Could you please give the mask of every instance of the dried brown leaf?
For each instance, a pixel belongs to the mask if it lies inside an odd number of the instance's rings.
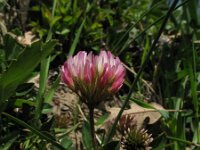
[[[145,108],[138,105],[134,103],[132,103],[131,106],[131,108],[127,110],[124,110],[123,115],[134,115],[136,120],[137,120],[137,126],[140,127],[143,125],[145,119],[146,120],[148,117],[148,124],[152,124],[159,120],[161,116],[161,114],[156,110],[154,110],[156,109],[160,110],[161,110],[165,109],[160,105],[156,103],[151,103],[149,104],[155,108],[155,109],[153,109]],[[115,119],[117,116],[121,108],[113,107],[114,108],[109,108],[108,112],[110,112],[110,116],[108,118],[106,122],[108,123],[109,122]]]

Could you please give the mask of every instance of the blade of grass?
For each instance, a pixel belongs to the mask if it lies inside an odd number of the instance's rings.
[[[147,31],[153,26],[162,20],[163,20],[164,17],[166,17],[166,15],[164,15],[160,17],[154,22],[148,26],[140,33],[133,39],[131,40],[127,40],[123,46],[118,53],[119,56],[127,47],[131,42],[137,39],[141,36],[145,34],[146,30]],[[186,4],[189,0],[187,0],[177,6],[174,10],[175,10],[182,6]],[[124,34],[128,34],[131,30],[129,31],[128,29],[127,33]],[[123,37],[122,41],[124,39]],[[125,35],[124,36],[125,38]]]
[[[125,49],[126,49],[128,45],[130,45],[131,42],[137,39],[141,36],[145,34],[146,32],[147,31],[153,26],[160,22],[162,20],[163,20],[164,17],[166,17],[166,15],[162,15],[162,16],[158,18],[158,19],[148,26],[141,32],[136,36],[135,37],[134,39],[128,40],[126,41],[124,45],[120,50],[118,53],[119,56]],[[186,4],[189,0],[187,0],[185,1],[179,5],[173,10],[175,10],[182,6]],[[129,33],[131,31],[130,29]]]
[[[86,16],[89,11],[91,8],[91,6],[89,2],[87,4],[86,10],[84,14],[84,20],[82,22],[75,35],[75,38],[70,48],[68,56],[70,56],[74,54],[76,48],[79,41],[80,36],[84,25],[86,20]],[[74,6],[74,9],[76,9],[75,4],[77,5],[76,2],[77,4],[76,0],[73,6]]]
[[[39,89],[37,97],[37,101],[35,115],[35,119],[37,120],[39,119],[42,112],[44,100],[44,96],[46,87],[47,77],[48,79],[48,74],[51,58],[51,56],[48,56],[50,57],[44,59],[41,61],[40,70],[40,76],[39,85]],[[47,42],[52,39],[52,27],[51,25],[47,36],[46,42],[47,40]],[[53,4],[52,15],[52,20],[54,16],[57,3],[57,0],[54,0]]]
[[[51,88],[48,92],[46,96],[45,97],[45,102],[49,103],[52,99],[55,91],[57,88],[60,82],[60,75],[59,75],[53,84]]]
[[[35,119],[39,119],[40,116],[43,108],[44,96],[45,92],[46,84],[47,81],[49,68],[51,58],[49,55],[49,57],[44,59],[44,60],[41,61],[40,70],[41,68],[40,73],[39,88],[37,99],[36,108],[35,115]]]
[[[86,21],[85,17],[79,28],[77,31],[77,34],[76,32],[75,38],[73,42],[71,48],[70,46],[69,55],[73,55],[77,46],[77,44],[79,41],[80,35],[82,31],[83,27],[85,23],[85,19]]]
[[[160,17],[154,22],[148,26],[139,34],[133,39],[131,40],[127,40],[122,48],[118,53],[119,56],[127,47],[130,43],[140,37],[140,36],[145,34],[145,32],[153,26],[155,25],[163,19],[166,15],[164,15]]]
[[[174,140],[180,142],[190,145],[197,146],[195,147],[200,147],[200,144],[199,144],[189,141],[178,138],[170,136],[167,135],[166,138],[174,141]]]
[[[123,35],[117,42],[114,47],[111,51],[114,51],[124,39],[133,28],[143,19],[143,17],[147,16],[149,13],[161,3],[161,1],[159,2],[149,9],[148,11],[144,12],[144,14],[130,27]]]
[[[141,106],[145,108],[148,108],[153,109],[159,112],[165,119],[169,118],[169,115],[168,110],[164,110],[163,108],[163,110],[157,109],[149,104],[144,102],[143,101],[131,98],[130,99],[130,100]]]
[[[191,91],[193,102],[193,103],[195,110],[195,119],[193,123],[194,127],[194,132],[193,141],[198,143],[200,142],[199,127],[199,101],[197,95],[197,85],[196,81],[197,77],[196,72],[197,72],[196,69],[196,54],[194,46],[194,43],[192,46],[192,66],[190,70],[190,77],[191,87]]]
[[[55,10],[58,2],[58,0],[54,0],[53,4],[52,15],[52,21],[53,19],[55,14]],[[48,33],[46,41],[48,41],[52,39],[52,30],[53,26],[51,25],[49,30]]]
[[[28,124],[25,122],[5,112],[2,112],[2,116],[3,115],[10,119],[16,123],[28,129],[33,133],[37,135],[41,138],[46,140],[51,143],[55,146],[62,150],[65,150],[65,148],[63,147],[58,143],[41,132]]]
[[[144,52],[143,50],[141,62],[142,65],[144,61],[147,53],[150,46],[150,42],[148,41],[150,41],[148,36],[146,36],[145,43]]]
[[[193,142],[197,142],[198,143],[200,139],[199,130],[199,112],[199,105],[197,93],[197,84],[196,67],[196,55],[194,47],[194,45],[185,45],[183,46],[188,48],[185,49],[187,50],[189,55],[184,61],[184,66],[188,74],[189,78],[190,90],[192,101],[192,102],[194,109],[194,115],[193,113],[194,120],[191,122],[193,126],[193,130],[194,134],[193,137]],[[191,47],[192,46],[192,51],[190,51]]]
[[[194,47],[194,43],[192,46],[192,65],[191,69],[193,70],[190,71],[191,79],[191,83],[192,91],[193,101],[195,108],[195,115],[198,119],[199,108],[199,104],[198,101],[197,92],[196,77],[197,77],[196,74],[196,55]]]
[[[127,96],[119,113],[118,114],[112,127],[108,134],[107,138],[105,142],[106,143],[108,143],[111,139],[113,136],[114,135],[118,120],[119,120],[126,106],[127,105],[133,91],[136,84],[139,79],[142,72],[143,72],[144,68],[146,65],[153,51],[154,49],[155,51],[156,44],[158,41],[163,31],[168,20],[176,5],[178,1],[179,0],[174,0],[173,4],[172,4],[167,13],[165,18],[164,19],[162,24],[154,41],[149,51],[148,52],[148,53],[145,60],[144,61],[144,62],[141,67],[135,79],[132,84]]]
[[[183,98],[179,98],[175,97],[177,98],[172,98],[171,101],[171,105],[173,109],[177,110],[178,111],[174,113],[173,116],[170,117],[172,118],[171,125],[169,127],[171,131],[171,135],[172,135],[183,140],[185,140],[185,119],[184,117],[179,110],[181,110],[183,106]],[[173,144],[171,146],[172,149],[177,150],[181,149],[185,149],[185,144],[177,142],[178,141],[173,141]]]
[[[182,116],[180,112],[176,112],[178,113],[177,121],[176,130],[176,137],[181,138],[179,139],[185,140],[186,138],[186,130],[185,132],[186,126],[186,121],[185,117]],[[178,150],[181,149],[186,149],[186,144],[184,143],[177,143]]]
[[[18,139],[16,138],[19,138],[19,135],[18,135],[16,136],[15,136],[7,141],[6,143],[0,146],[0,149],[3,150],[9,150],[14,142]]]
[[[76,130],[77,130],[78,127],[80,127],[81,123],[78,123],[73,126],[68,128],[67,131],[63,132],[61,133],[63,134],[59,133],[58,138],[60,139],[66,136],[67,136],[72,132]],[[54,132],[58,132],[58,131],[60,128],[54,130],[58,130]]]

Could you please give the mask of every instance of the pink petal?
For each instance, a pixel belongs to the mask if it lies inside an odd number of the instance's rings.
[[[62,67],[61,74],[61,78],[64,82],[65,83],[71,88],[73,88],[74,85],[73,80],[69,71],[63,66]]]
[[[116,92],[122,87],[124,80],[122,77],[121,79],[117,80],[114,82],[109,90],[111,93],[115,93]]]
[[[90,84],[92,80],[92,75],[91,77],[92,73],[91,64],[88,59],[86,62],[86,64],[84,68],[84,80],[86,84]]]
[[[118,66],[116,71],[115,72],[115,77],[116,79],[120,78],[124,78],[125,74],[125,70],[122,65],[120,66]]]

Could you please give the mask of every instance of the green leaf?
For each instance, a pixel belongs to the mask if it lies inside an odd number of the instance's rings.
[[[30,106],[35,106],[35,103],[32,101],[24,99],[16,99],[15,104],[16,107],[22,107],[23,104],[28,104]]]
[[[145,108],[149,108],[157,110],[165,119],[169,118],[169,113],[167,111],[163,110],[159,110],[147,103],[143,102],[143,101],[131,98],[130,99],[130,100],[141,106]]]
[[[57,41],[53,40],[44,44],[40,41],[34,43],[30,46],[26,47],[22,53],[18,58],[16,61],[12,62],[12,63],[6,72],[3,73],[0,78],[0,106],[13,94],[16,89],[18,85],[22,84],[25,80],[27,80],[30,75],[32,72],[38,65],[41,61],[43,59],[47,57],[52,51],[57,43]]]
[[[62,138],[61,141],[61,145],[67,150],[75,150],[75,149],[72,145],[73,143],[71,139],[68,137],[66,136]],[[55,150],[60,150],[60,149],[54,146],[52,146],[52,149]]]
[[[61,145],[67,149],[71,147],[73,143],[72,143],[71,139],[69,139],[66,135],[65,137],[61,139]]]
[[[65,35],[70,32],[70,30],[66,28],[67,29],[63,29],[60,33],[61,35]]]
[[[107,118],[109,117],[109,113],[107,113],[102,116],[97,120],[96,125],[102,125]]]
[[[83,125],[82,131],[82,135],[84,146],[85,146],[87,150],[91,150],[91,149],[93,146],[92,145],[90,133],[90,127],[89,122],[87,122],[85,121]]]
[[[17,43],[15,38],[8,34],[4,36],[4,42],[5,40],[3,48],[5,52],[6,59],[8,60],[12,60],[17,59],[17,58],[19,55],[23,50],[23,48]]]
[[[61,16],[55,16],[52,20],[50,24],[51,28],[52,27],[61,19]]]

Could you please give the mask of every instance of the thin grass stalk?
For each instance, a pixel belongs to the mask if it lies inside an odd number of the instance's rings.
[[[129,44],[129,42],[130,44],[132,40],[133,41],[137,39],[142,35],[146,33],[145,32],[151,28],[151,27],[155,25],[162,20],[163,20],[163,18],[167,15],[163,15],[160,17],[154,22],[147,27],[139,34],[133,39],[129,41],[127,40],[123,47],[122,48],[119,52],[118,55],[120,55],[125,49]]]
[[[144,62],[141,67],[135,79],[132,84],[127,96],[119,112],[111,129],[109,132],[106,140],[105,143],[108,143],[111,139],[113,136],[114,135],[117,124],[117,123],[119,120],[125,108],[128,103],[135,86],[140,77],[140,76],[144,69],[153,51],[154,49],[155,51],[156,44],[158,41],[162,33],[169,18],[171,14],[176,6],[176,5],[178,2],[178,0],[174,0],[173,4],[172,4],[167,13],[165,18],[164,18],[163,22],[155,39],[148,53],[147,52],[146,60],[145,58]]]
[[[146,12],[144,12],[144,14],[130,27],[122,36],[117,42],[114,47],[111,51],[114,51],[119,45],[126,36],[127,35],[128,35],[131,30],[140,22],[143,18],[144,17],[147,15],[155,8],[161,3],[161,1],[159,2],[152,7]]]
[[[76,48],[80,38],[81,33],[85,24],[87,13],[90,9],[91,7],[91,6],[88,1],[87,5],[86,10],[84,14],[84,18],[82,22],[75,35],[75,38],[70,48],[68,56],[70,56],[74,54]],[[74,11],[76,9],[77,1],[74,1],[73,7]]]
[[[37,97],[37,102],[36,107],[35,118],[36,120],[39,119],[42,112],[44,100],[44,96],[46,87],[46,83],[48,78],[48,74],[51,58],[51,56],[49,56],[49,57],[41,61],[40,70],[40,74],[39,89]],[[46,42],[52,39],[52,27],[51,25],[47,36]],[[57,0],[54,0],[52,12],[52,19],[54,16],[57,3]]]
[[[84,19],[77,31],[76,35],[75,33],[75,38],[73,42],[71,48],[70,46],[69,54],[70,56],[74,54],[76,48],[79,41],[80,35],[82,31],[83,27],[85,23],[86,18],[84,18]]]
[[[139,38],[140,36],[144,35],[146,31],[156,24],[162,20],[167,16],[165,15],[164,15],[160,17],[154,22],[148,26],[140,33],[133,39],[129,41],[127,40],[124,45],[120,50],[118,53],[119,56],[125,49],[126,49],[129,44],[130,43],[135,40]],[[138,22],[142,20],[140,18],[134,25],[130,27],[127,31],[122,37],[120,40],[121,42],[125,37],[137,23],[140,23]],[[177,6],[176,6],[174,10],[175,10],[184,5],[188,2],[189,2],[189,0],[185,0],[185,1]],[[114,48],[113,49],[114,51]]]
[[[189,141],[178,138],[170,136],[167,135],[166,138],[172,140],[183,143],[190,145],[197,146],[195,147],[200,147],[200,144],[199,144]]]
[[[49,57],[41,61],[40,70],[41,68],[40,73],[39,88],[37,99],[36,107],[35,118],[35,119],[39,119],[42,111],[44,99],[44,95],[45,91],[46,83],[48,77],[48,73],[50,62],[51,57],[49,55]]]
[[[193,125],[194,123],[194,134],[195,132],[193,139],[197,139],[195,140],[199,143],[200,142],[199,127],[199,101],[197,95],[197,86],[196,81],[197,77],[196,72],[197,74],[196,65],[196,54],[194,46],[194,43],[192,46],[192,70],[191,77],[192,75],[191,79],[192,77],[191,82],[191,88],[192,92],[191,92],[193,100],[193,104],[195,109],[195,113],[194,115],[195,119]]]
[[[194,47],[194,43],[192,46],[192,71],[193,69],[192,73],[193,71],[193,76],[192,89],[193,101],[195,108],[195,117],[198,118],[199,110],[199,106],[197,94],[197,88],[196,81],[195,81],[197,76],[196,73],[197,72],[196,67],[196,55]]]
[[[50,89],[45,97],[45,102],[47,102],[48,103],[49,101],[50,103],[53,98],[55,92],[60,82],[60,76],[59,74],[55,81],[51,87],[51,89]]]

